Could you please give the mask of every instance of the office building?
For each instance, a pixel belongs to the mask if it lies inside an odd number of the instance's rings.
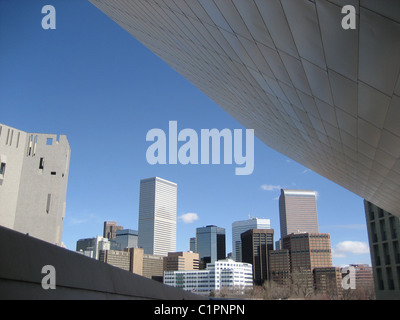
[[[320,295],[321,298],[325,297],[331,300],[338,300],[342,299],[343,295],[342,277],[341,268],[339,267],[317,267],[313,269],[314,285],[314,289],[316,294]]]
[[[299,234],[290,234],[283,238],[283,248],[288,249],[290,253],[291,267],[292,272],[297,271],[311,271],[317,267],[332,267],[332,258],[330,236],[328,233],[301,233]]]
[[[253,279],[256,284],[261,285],[266,281],[270,279],[269,260],[269,253],[273,250],[274,236],[274,229],[251,229],[241,234],[242,250],[242,261],[251,264],[253,268]]]
[[[130,271],[134,273],[139,275],[143,275],[144,252],[143,249],[143,248],[129,248],[128,250],[130,254],[131,269]]]
[[[309,233],[318,233],[318,222],[316,200],[316,192],[308,190],[289,190],[281,189],[281,194],[279,198],[280,228],[281,234],[281,238],[289,234],[294,233],[306,232]]]
[[[105,221],[104,224],[103,233],[103,237],[111,240],[115,240],[116,236],[118,230],[122,230],[123,228],[122,226],[118,226],[117,222],[111,221]]]
[[[128,248],[124,250],[113,250],[107,249],[99,251],[99,260],[101,261],[122,269],[143,276],[143,267],[144,257],[142,248]]]
[[[356,288],[363,288],[368,291],[374,291],[374,283],[373,270],[372,266],[371,266],[367,264],[350,264],[349,266],[354,268],[355,270],[355,280]]]
[[[156,177],[152,178],[140,180],[139,218],[138,229],[138,246],[143,248],[145,254],[150,254],[167,256],[168,252],[176,252],[176,233],[177,211],[177,186],[175,183]]]
[[[197,252],[196,239],[195,237],[192,237],[190,238],[189,251],[196,252]]]
[[[210,282],[210,274],[209,270],[203,269],[205,270],[177,271],[164,271],[163,283],[167,285],[198,294],[204,295],[208,295],[211,291],[215,289],[214,282]]]
[[[0,126],[0,225],[57,245],[61,245],[66,205],[66,196],[69,170],[70,154],[70,147],[66,136],[53,134],[29,133],[1,124]]]
[[[218,292],[222,289],[231,290],[238,294],[243,293],[247,290],[251,290],[253,286],[252,273],[252,267],[250,264],[238,262],[228,259],[224,259],[207,264],[206,270],[182,271],[164,271],[164,284],[183,289],[183,290],[205,295],[207,295],[214,291]]]
[[[317,1],[299,0],[200,1],[164,2],[130,1],[128,6],[126,0],[89,0],[97,7],[199,89],[245,127],[254,129],[257,137],[269,147],[397,216],[400,216],[400,126],[400,111],[400,58],[400,5],[398,1],[343,1],[321,0]],[[345,4],[354,4],[356,28],[347,30],[342,27],[342,9]]]
[[[292,234],[285,236],[282,240],[283,249],[270,252],[270,267],[271,279],[281,284],[286,285],[290,283],[295,287],[302,287],[303,294],[308,294],[313,293],[315,288],[314,268],[332,268],[332,259],[330,239],[330,235],[326,233],[301,233],[299,234]],[[317,275],[323,274],[323,271]]]
[[[148,254],[143,253],[143,276],[147,278],[155,280],[161,282],[163,281],[164,261],[164,256]]]
[[[291,279],[290,256],[290,251],[287,249],[280,249],[278,250],[274,250],[269,252],[269,261],[270,279],[275,282],[281,285],[285,286],[289,286]]]
[[[100,251],[105,250],[115,249],[116,248],[111,248],[111,244],[110,239],[99,236],[95,236],[97,237],[81,239],[77,241],[76,247],[76,251],[94,259],[98,260],[99,258]]]
[[[101,250],[99,253],[99,258],[98,260],[109,264],[127,271],[130,271],[131,265],[130,256],[130,252],[128,251],[114,250]]]
[[[226,246],[225,229],[214,225],[209,225],[205,227],[196,228],[196,236],[197,252],[201,261],[200,269],[204,269],[207,263],[213,263],[218,260],[225,259],[226,257]]]
[[[390,299],[396,300],[400,299],[400,219],[397,217],[368,201],[364,201],[365,210],[367,225],[372,266],[373,270],[376,298],[385,300]]]
[[[167,257],[164,257],[164,270],[167,271],[191,270],[199,270],[199,254],[190,251],[188,252],[169,252]]]
[[[252,229],[270,229],[270,219],[248,218],[250,219],[240,221],[236,221],[232,223],[232,254],[233,260],[238,261],[238,262],[242,261],[242,253],[241,238],[241,234],[246,231]]]
[[[115,241],[115,242],[119,244],[120,249],[123,250],[127,248],[137,248],[138,246],[138,232],[137,230],[127,229],[116,230]]]

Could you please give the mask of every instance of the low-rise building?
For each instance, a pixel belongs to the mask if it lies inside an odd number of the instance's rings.
[[[253,274],[252,265],[247,263],[237,262],[230,259],[220,260],[208,264],[205,270],[200,270],[164,271],[164,284],[183,289],[183,290],[205,295],[209,294],[213,291],[219,291],[222,289],[234,290],[238,293],[243,293],[245,290],[252,289],[253,285]]]

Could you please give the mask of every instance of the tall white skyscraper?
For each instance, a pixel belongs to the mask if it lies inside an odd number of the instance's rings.
[[[140,197],[139,210],[138,239],[138,246],[144,249],[144,254],[151,254],[167,256],[169,252],[176,252],[176,232],[177,210],[177,184],[157,177],[151,178],[140,180]]]
[[[251,229],[270,229],[270,219],[250,218],[246,220],[238,221],[232,223],[232,255],[234,260],[239,262],[243,261],[242,260],[241,234]]]
[[[279,200],[280,222],[281,238],[292,233],[318,233],[318,222],[316,200],[317,192],[310,190],[299,190],[281,189],[281,194]]]

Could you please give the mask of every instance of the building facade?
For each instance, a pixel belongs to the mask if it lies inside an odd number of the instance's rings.
[[[99,253],[99,258],[98,260],[109,264],[119,268],[127,271],[131,271],[131,260],[130,253],[129,251],[113,250],[101,250]]]
[[[280,225],[281,233],[281,238],[289,234],[294,233],[306,232],[311,233],[318,233],[318,222],[316,200],[316,192],[308,190],[291,190],[281,189],[281,194],[279,198]]]
[[[164,284],[180,288],[186,291],[207,295],[214,291],[219,291],[223,289],[232,290],[238,293],[242,293],[246,290],[252,289],[253,283],[252,266],[246,263],[236,262],[230,259],[226,259],[207,264],[207,268],[204,270],[188,271],[164,271]]]
[[[200,268],[204,268],[208,263],[213,263],[218,260],[225,259],[226,255],[226,246],[225,229],[223,228],[211,225],[204,227],[196,228],[196,242],[197,252],[201,261],[201,265]]]
[[[122,230],[123,228],[122,226],[118,226],[117,222],[113,221],[106,221],[104,222],[103,233],[103,237],[111,240],[116,238],[116,235],[118,230]]]
[[[70,148],[66,135],[29,133],[1,124],[0,125],[0,224],[6,227],[57,245],[61,245],[66,205],[66,196],[69,170],[70,154]]]
[[[275,282],[281,285],[286,286],[290,286],[291,276],[290,253],[288,249],[280,249],[278,250],[274,250],[269,252],[270,279]]]
[[[253,279],[256,284],[261,285],[266,281],[270,279],[269,258],[269,253],[273,250],[274,236],[274,229],[251,229],[241,234],[242,250],[242,261],[251,264],[253,268]]]
[[[98,8],[203,92],[245,127],[254,129],[258,138],[268,146],[395,215],[400,217],[400,169],[399,165],[400,135],[399,122],[400,76],[400,22],[398,1],[357,1],[307,0],[275,1],[250,0],[246,1],[184,1],[182,5],[162,2],[132,1],[127,5],[127,0],[89,0]],[[357,28],[345,31],[341,25],[343,4],[355,4]]]
[[[377,299],[400,299],[400,221],[399,217],[394,216],[390,213],[367,201],[364,201],[365,212],[366,217],[371,258],[375,283],[375,291]]]
[[[288,249],[290,253],[291,267],[292,272],[304,270],[312,271],[315,267],[332,267],[332,258],[330,236],[328,233],[300,233],[298,234],[290,234],[283,238],[283,248]]]
[[[270,219],[250,218],[249,219],[240,221],[236,221],[232,223],[232,254],[233,260],[240,262],[242,261],[242,255],[241,234],[244,232],[251,229],[270,229]]]
[[[199,270],[199,254],[190,251],[188,252],[169,252],[167,257],[164,257],[164,270],[167,271],[191,270]]]
[[[138,246],[143,248],[145,254],[150,254],[167,256],[168,252],[176,252],[176,233],[177,211],[177,186],[175,183],[156,177],[152,178],[140,180],[139,218],[138,229]]]
[[[272,251],[269,253],[271,281],[272,280],[282,285],[290,285],[298,290],[302,291],[301,293],[305,295],[314,293],[316,280],[315,275],[320,276],[319,280],[320,288],[324,286],[323,280],[332,276],[332,255],[331,250],[330,235],[326,233],[302,233],[296,234],[292,234],[285,236],[282,240],[283,249]],[[317,268],[321,269],[316,273],[313,271]],[[336,271],[333,273],[336,277]]]
[[[114,249],[111,244],[112,244],[110,240],[106,238],[99,236],[98,236],[91,238],[79,239],[77,242],[76,247],[76,251],[94,259],[98,260],[99,258],[100,251],[109,250]]]
[[[343,297],[342,276],[341,267],[317,267],[313,269],[314,284],[314,288],[315,292],[323,297],[324,296],[332,300],[338,300]]]
[[[115,240],[119,245],[122,251],[123,250],[127,248],[138,248],[138,232],[137,230],[127,229],[116,230]]]
[[[355,272],[355,283],[357,288],[363,288],[368,291],[374,291],[374,283],[373,270],[372,266],[371,266],[367,264],[350,264],[349,266],[354,268]]]

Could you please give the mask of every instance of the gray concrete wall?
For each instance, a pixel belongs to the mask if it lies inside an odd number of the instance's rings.
[[[63,225],[66,205],[66,197],[69,169],[70,156],[71,152],[67,137],[63,135],[31,133],[27,133],[0,123],[0,161],[6,163],[4,176],[0,178],[0,225],[31,235],[55,244],[61,245]]]
[[[204,297],[189,293],[140,276],[60,247],[10,229],[0,226],[0,299],[139,299],[168,299],[172,300],[189,299],[204,299]],[[44,265],[54,266],[56,273],[56,289],[42,289],[42,279],[47,275],[41,271]]]

